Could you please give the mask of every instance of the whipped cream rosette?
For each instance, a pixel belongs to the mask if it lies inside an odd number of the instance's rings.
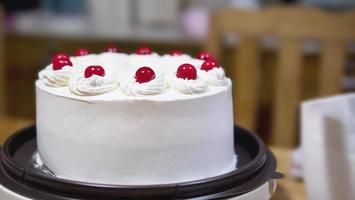
[[[126,80],[122,81],[121,90],[127,95],[137,96],[150,95],[154,95],[163,93],[167,88],[167,84],[163,76],[160,72],[156,74],[155,73],[151,68],[147,67],[142,67],[137,70],[135,74],[128,75],[128,76],[124,78]]]
[[[201,72],[200,70],[201,77],[207,81],[208,85],[213,86],[224,86],[228,84],[228,79],[226,78],[224,69],[214,60],[205,60],[201,66]]]
[[[90,66],[86,68],[85,73],[84,75],[79,75],[75,76],[70,80],[69,85],[69,90],[74,94],[82,96],[90,96],[102,94],[109,92],[119,87],[119,83],[116,76],[109,76],[105,75],[105,70],[100,66]]]
[[[205,92],[208,90],[208,86],[206,82],[198,76],[196,68],[192,65],[187,63],[180,65],[178,69],[177,70],[176,75],[170,76],[169,81],[169,83],[170,87],[174,89],[183,94],[196,94]]]
[[[208,84],[208,85],[213,86],[224,86],[228,84],[228,80],[225,75],[223,68],[219,67],[217,68],[213,68],[212,70],[206,71],[202,70],[200,73],[202,78],[206,80]]]
[[[73,64],[72,63],[68,55],[67,55],[63,53],[57,53],[52,59],[52,64],[47,66],[47,67],[39,72],[39,79],[43,80],[45,84],[46,85],[50,87],[60,87],[67,86],[70,78],[74,72]]]
[[[49,68],[44,69],[39,72],[39,79],[43,80],[45,84],[46,85],[50,87],[63,87],[68,85],[69,80],[72,75],[74,70],[73,67],[69,66],[65,66],[60,70],[53,70]]]

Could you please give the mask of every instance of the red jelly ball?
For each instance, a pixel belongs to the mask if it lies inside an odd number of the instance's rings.
[[[183,55],[183,52],[179,50],[174,50],[169,53],[169,54],[173,56],[178,56]]]
[[[135,78],[138,83],[143,83],[148,82],[154,79],[155,77],[155,73],[151,68],[147,67],[142,67],[140,68],[136,71]]]
[[[136,54],[145,55],[153,53],[152,52],[152,50],[148,47],[141,47],[136,50]]]
[[[206,51],[201,51],[197,54],[197,58],[199,59],[206,60],[213,59],[214,61],[214,58],[211,53],[210,53]]]
[[[108,52],[119,52],[119,48],[115,45],[114,44],[110,44],[106,46],[105,51]]]
[[[90,51],[88,49],[84,48],[80,48],[76,50],[75,55],[76,56],[82,56],[90,54]]]
[[[213,60],[206,60],[206,62],[205,60],[201,66],[201,70],[208,71],[214,68],[216,68],[220,66],[217,61]]]
[[[186,63],[181,65],[180,65],[177,70],[176,76],[179,78],[191,80],[196,80],[197,76],[197,72],[195,67],[193,65]]]
[[[71,61],[67,58],[68,59],[64,58],[54,58],[52,61],[52,66],[53,70],[59,70],[63,68],[65,66],[70,66],[72,67],[73,65]]]
[[[52,58],[52,62],[57,59],[70,59],[68,55],[64,53],[60,52],[58,53],[56,53]]]
[[[105,76],[105,71],[103,67],[98,65],[94,65],[92,66],[88,66],[85,70],[85,78],[88,78],[94,75],[101,76],[103,76],[101,77]]]

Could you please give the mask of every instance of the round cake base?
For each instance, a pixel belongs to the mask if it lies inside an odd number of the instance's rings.
[[[200,180],[173,184],[150,185],[138,186],[96,184],[85,182],[79,182],[72,180],[61,179],[39,170],[34,167],[33,160],[33,155],[37,152],[36,137],[36,127],[33,125],[19,131],[10,137],[6,142],[1,151],[0,178],[0,184],[3,186],[2,191],[11,191],[20,196],[37,199],[52,199],[56,200],[79,199],[192,199],[196,198],[203,199],[231,198],[236,199],[248,199],[257,195],[269,196],[274,190],[276,186],[275,179],[279,179],[283,176],[276,172],[276,159],[272,153],[256,135],[236,126],[234,129],[235,139],[235,147],[238,158],[238,165],[234,171],[222,175]]]

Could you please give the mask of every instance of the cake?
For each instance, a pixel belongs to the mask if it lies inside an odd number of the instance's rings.
[[[83,182],[128,185],[146,185],[176,183],[203,179],[228,173],[236,168],[237,159],[234,149],[233,114],[231,90],[232,84],[230,79],[225,76],[223,68],[206,52],[200,53],[197,59],[178,51],[174,51],[169,54],[162,55],[152,52],[151,48],[143,47],[131,54],[119,53],[114,47],[103,53],[94,54],[85,49],[80,49],[71,57],[63,53],[56,54],[49,65],[39,72],[39,77],[35,84],[36,88],[36,109],[37,143],[39,157],[46,167],[58,177]]]

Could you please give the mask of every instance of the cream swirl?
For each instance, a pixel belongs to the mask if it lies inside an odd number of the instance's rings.
[[[136,96],[153,95],[159,94],[164,92],[167,88],[167,84],[161,73],[160,73],[156,75],[156,77],[148,82],[142,83],[138,83],[136,80],[134,75],[130,75],[126,77],[124,81],[122,81],[121,89],[125,94],[130,95]]]
[[[115,89],[119,86],[119,82],[118,82],[116,77],[112,76],[108,77],[107,76],[101,77],[102,76],[93,75],[92,77],[86,78],[82,76],[77,76],[70,79],[69,86],[69,90],[73,93],[77,95],[84,96],[92,96],[101,94],[109,92]]]
[[[208,71],[201,70],[201,77],[206,80],[209,85],[214,86],[224,86],[228,84],[227,79],[224,72],[223,68],[219,67],[216,67]]]
[[[181,93],[186,94],[196,94],[205,92],[208,90],[208,86],[206,82],[200,78],[198,76],[196,80],[190,80],[186,79],[178,78],[175,76],[171,76],[169,79],[169,85],[176,90]]]
[[[39,79],[43,80],[45,84],[46,85],[52,87],[60,87],[67,86],[70,78],[72,75],[74,70],[73,67],[69,66],[64,66],[62,69],[58,70],[53,70],[52,67],[47,67],[39,72]]]

